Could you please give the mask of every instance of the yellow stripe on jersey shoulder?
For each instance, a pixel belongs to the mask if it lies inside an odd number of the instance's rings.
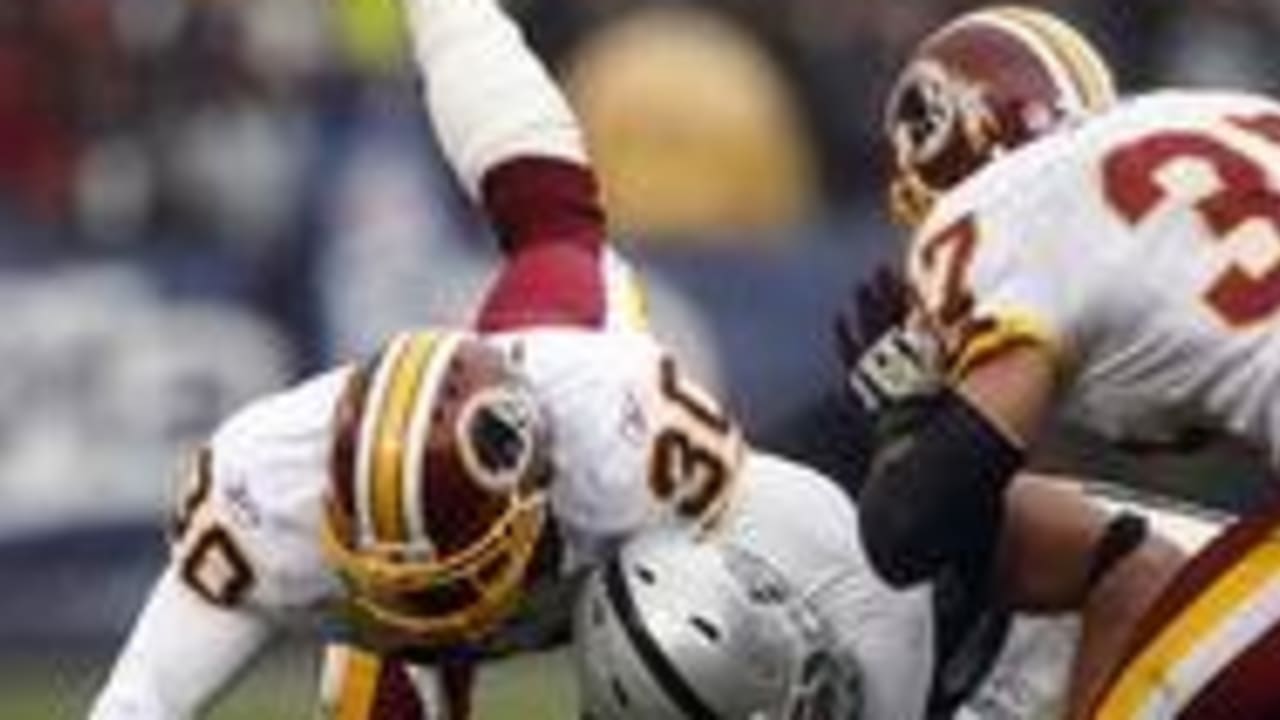
[[[606,297],[606,326],[641,331],[649,330],[651,325],[648,294],[645,286],[629,262],[611,248],[607,248],[602,257]]]
[[[961,378],[977,366],[1015,347],[1033,345],[1044,348],[1051,356],[1055,367],[1061,367],[1064,355],[1061,343],[1044,322],[1029,313],[1018,311],[1011,311],[981,317],[969,322],[950,343],[950,376],[955,379]]]

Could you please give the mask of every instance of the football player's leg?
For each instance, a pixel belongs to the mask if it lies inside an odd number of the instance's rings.
[[[409,676],[403,664],[351,646],[332,644],[325,650],[321,687],[321,719],[326,720],[418,720],[444,718],[438,714],[428,714],[429,708]]]
[[[475,668],[469,664],[448,664],[439,668],[413,664],[385,657],[347,645],[334,643],[328,646],[324,655],[321,686],[320,713],[321,720],[465,720],[470,716],[471,696]]]
[[[1180,571],[1141,624],[1130,656],[1107,690],[1092,716],[1109,720],[1142,717],[1228,718],[1280,716],[1280,633],[1280,503],[1235,524],[1201,551]]]

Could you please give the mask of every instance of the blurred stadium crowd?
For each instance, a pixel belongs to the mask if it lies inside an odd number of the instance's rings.
[[[0,337],[0,539],[20,539],[89,521],[153,521],[162,511],[180,449],[248,397],[338,358],[371,349],[390,329],[413,323],[463,320],[490,263],[488,244],[439,160],[419,103],[397,0],[12,0],[0,3],[0,296],[6,311]],[[653,276],[658,325],[722,384],[763,443],[830,461],[839,444],[826,420],[838,382],[827,329],[847,285],[892,251],[895,234],[883,215],[878,109],[907,47],[951,14],[976,3],[965,0],[509,0],[538,50],[558,69],[585,123],[619,234]],[[1168,84],[1280,89],[1280,56],[1269,46],[1280,31],[1280,3],[1274,0],[1060,1],[1053,8],[1077,22],[1108,52],[1124,90]],[[13,627],[18,610],[0,606],[0,636]],[[131,587],[119,599],[128,608],[143,590]]]
[[[145,250],[210,250],[260,268],[298,248],[315,208],[317,169],[332,166],[336,143],[382,105],[415,102],[396,0],[343,0],[326,4],[294,0],[35,0],[6,4],[0,12],[0,185],[6,210],[5,259]],[[798,186],[775,192],[807,195],[790,208],[848,209],[878,193],[878,108],[906,46],[947,17],[975,3],[970,0],[901,3],[890,0],[840,0],[656,2],[645,0],[510,0],[540,52],[566,74],[590,121],[615,119],[619,102],[644,117],[625,127],[603,123],[614,136],[666,122],[667,142],[678,142],[679,124],[718,123],[734,140],[749,140],[744,119],[715,109],[695,90],[713,87],[741,113],[787,135],[770,141],[793,146],[770,153],[771,169]],[[1217,0],[1176,4],[1145,0],[1121,4],[1084,0],[1055,8],[1086,28],[1114,61],[1124,88],[1141,88],[1166,82],[1274,88],[1278,58],[1266,48],[1280,24],[1280,5],[1262,0]],[[657,91],[649,96],[618,99],[608,84]],[[626,31],[617,26],[656,10],[670,13],[666,21],[632,22]],[[719,147],[722,162],[752,148]],[[268,307],[287,305],[264,289],[259,299]],[[656,153],[632,163],[675,162]],[[811,187],[804,172],[813,166],[819,182]]]
[[[10,309],[0,339],[8,370],[0,385],[0,526],[24,522],[67,499],[93,497],[93,510],[152,502],[175,441],[198,435],[245,396],[339,356],[369,349],[391,326],[462,316],[485,267],[484,246],[435,154],[421,114],[396,0],[33,0],[0,4],[0,291]],[[676,286],[718,276],[717,267],[764,257],[795,270],[756,285],[786,309],[830,311],[837,299],[789,292],[813,266],[836,291],[891,245],[893,233],[882,221],[878,107],[907,44],[971,1],[711,0],[695,3],[634,0],[511,0],[538,50],[560,70],[589,130],[620,236],[668,265]],[[1280,4],[1255,0],[1112,3],[1096,0],[1055,7],[1083,25],[1110,54],[1125,89],[1170,82],[1275,89],[1279,57],[1266,46],[1280,27]],[[713,298],[673,299],[700,344],[731,345],[735,323],[746,343],[762,332],[795,332],[700,304],[735,309],[732,282]],[[760,358],[757,369],[726,369],[734,393],[789,384],[773,368],[813,369],[812,361]],[[764,355],[826,352],[803,340],[773,344]],[[94,477],[84,478],[84,458],[96,458]],[[810,343],[823,334],[822,321],[812,320]]]

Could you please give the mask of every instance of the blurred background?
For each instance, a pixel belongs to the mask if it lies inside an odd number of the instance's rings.
[[[0,510],[0,718],[80,717],[164,555],[160,523],[183,452],[244,400],[371,348],[392,329],[414,324],[465,321],[496,260],[487,231],[466,205],[440,158],[420,103],[397,0],[4,0],[0,5]],[[604,182],[616,240],[640,265],[651,285],[658,329],[735,407],[758,443],[839,473],[857,473],[860,427],[843,405],[830,325],[851,284],[897,252],[898,234],[883,213],[884,161],[879,143],[879,105],[913,41],[973,2],[909,0],[510,0],[537,51],[556,70],[582,118]],[[1166,84],[1276,89],[1280,56],[1268,47],[1280,31],[1277,0],[1078,0],[1049,4],[1085,29],[1110,58],[1125,91]],[[1043,449],[1043,462],[1148,484],[1228,510],[1258,493],[1264,474],[1246,454],[1228,447],[1188,458],[1117,455],[1064,430]],[[306,651],[275,654],[247,696],[218,717],[306,717],[314,660]],[[547,662],[519,663],[514,684],[544,695]],[[531,717],[493,702],[485,717]],[[563,712],[563,682],[546,709],[547,718]]]

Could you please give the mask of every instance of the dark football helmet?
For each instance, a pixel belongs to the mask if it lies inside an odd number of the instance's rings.
[[[428,648],[481,639],[509,615],[522,594],[526,574],[545,524],[545,488],[548,472],[545,425],[534,398],[504,352],[473,335],[458,331],[432,330],[400,334],[353,375],[336,417],[324,539],[327,556],[347,587],[349,616],[378,644]]]
[[[1000,154],[1113,105],[1116,97],[1111,70],[1088,40],[1070,25],[1045,11],[1004,5],[965,13],[925,38],[917,47],[892,90],[885,112],[885,132],[893,155],[894,173],[890,188],[891,212],[897,221],[911,228],[920,223],[938,195],[954,186]]]

